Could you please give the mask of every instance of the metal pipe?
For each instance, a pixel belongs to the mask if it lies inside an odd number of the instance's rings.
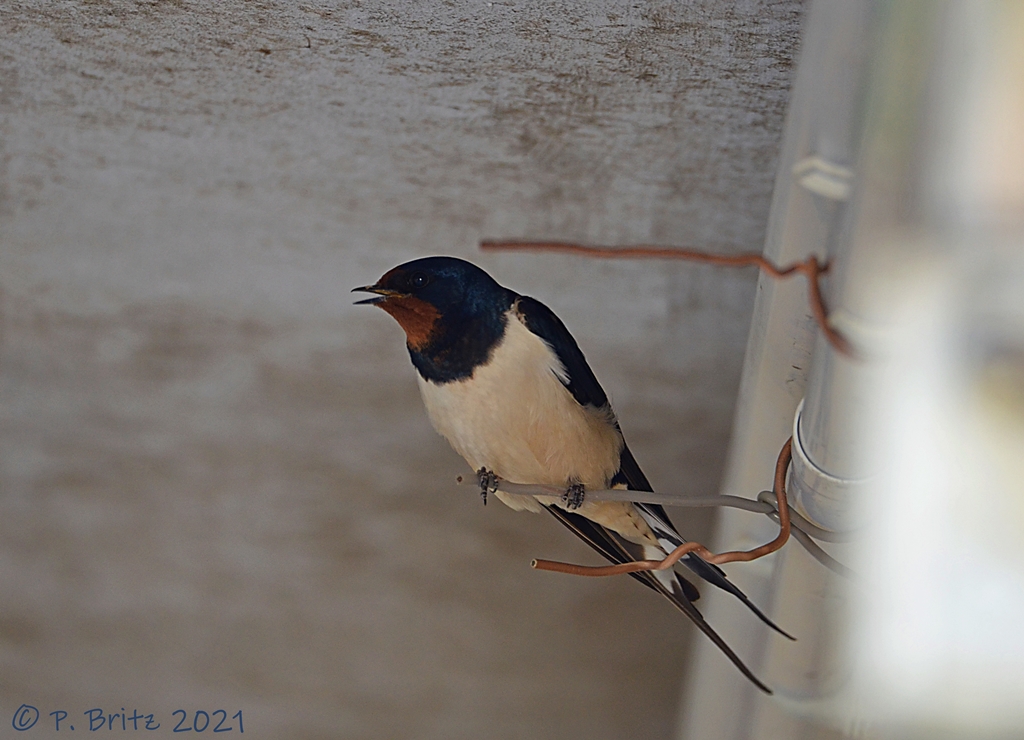
[[[709,592],[702,607],[734,648],[763,674],[776,693],[775,699],[759,696],[704,646],[697,644],[678,736],[693,740],[745,740],[819,736],[815,721],[792,710],[792,706],[830,693],[843,678],[835,667],[834,639],[844,612],[847,584],[799,548],[788,548],[755,564],[729,569],[729,577],[787,627],[797,631],[799,642],[783,646],[770,635],[755,628],[731,605]],[[815,0],[808,13],[801,58],[793,89],[766,238],[765,256],[777,263],[789,263],[816,254],[823,259],[840,238],[859,137],[861,95],[872,43],[876,4],[865,0]],[[743,496],[764,488],[780,446],[792,432],[794,413],[805,393],[812,352],[820,356],[804,292],[762,278],[758,287],[723,494]],[[715,548],[732,548],[751,541],[765,540],[767,523],[723,512]],[[833,460],[812,448],[826,465]],[[826,523],[826,529],[839,529],[831,518]]]

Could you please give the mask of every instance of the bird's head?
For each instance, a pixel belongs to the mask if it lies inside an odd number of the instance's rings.
[[[426,257],[402,264],[385,273],[375,284],[356,288],[352,291],[375,293],[375,297],[356,302],[357,304],[375,305],[390,314],[406,332],[409,347],[414,350],[422,350],[446,333],[460,331],[467,323],[499,317],[511,304],[510,292],[503,288],[483,270],[464,260],[450,257]]]

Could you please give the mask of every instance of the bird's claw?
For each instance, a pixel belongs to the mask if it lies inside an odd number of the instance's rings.
[[[583,504],[585,497],[585,487],[582,483],[574,482],[569,485],[562,497],[562,501],[567,509],[573,510],[578,508]]]
[[[489,493],[495,493],[498,489],[498,483],[499,479],[497,475],[491,471],[482,467],[476,472],[480,490],[480,494],[485,507],[487,503],[487,498]]]

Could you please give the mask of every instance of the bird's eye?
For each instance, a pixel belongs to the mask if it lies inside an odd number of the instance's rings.
[[[416,288],[421,288],[425,286],[429,281],[427,275],[423,273],[418,272],[411,275],[409,282],[412,286]]]

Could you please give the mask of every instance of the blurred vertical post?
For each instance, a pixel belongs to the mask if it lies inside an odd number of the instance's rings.
[[[876,313],[878,384],[863,415],[863,454],[881,474],[872,492],[871,519],[857,555],[867,588],[854,617],[851,649],[858,693],[883,733],[911,737],[985,737],[1024,734],[1024,464],[1024,3],[1007,1],[915,3],[890,10],[889,34],[874,88],[863,169],[864,185],[853,249],[866,256],[851,277],[851,294]],[[896,84],[909,64],[919,67],[910,86]],[[908,58],[907,47],[916,46],[915,59]],[[908,33],[920,38],[907,45]]]
[[[683,738],[730,738],[1019,735],[1024,726],[1024,636],[1019,620],[1024,611],[1024,5],[1013,0],[972,2],[817,0],[809,11],[764,253],[779,262],[827,252],[834,260],[830,299],[833,321],[859,348],[865,361],[851,364],[810,332],[805,314],[783,287],[761,282],[748,349],[725,492],[748,496],[767,485],[773,452],[793,430],[797,448],[790,482],[799,508],[827,529],[865,528],[845,555],[864,578],[850,590],[793,546],[757,569],[729,574],[756,598],[771,601],[773,617],[801,640],[793,646],[744,622],[714,595],[705,607],[777,691],[770,699],[744,686],[700,644],[681,719]],[[718,545],[733,547],[764,536],[763,526],[726,514]]]

